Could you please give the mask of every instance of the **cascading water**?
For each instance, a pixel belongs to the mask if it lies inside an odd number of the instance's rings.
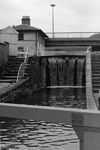
[[[75,66],[75,59],[71,58],[73,59],[69,59],[68,67],[68,71],[67,74],[68,72],[67,79],[67,85],[69,86],[73,86],[74,84],[74,80]]]
[[[77,63],[77,86],[80,86],[84,84],[83,82],[84,78],[84,69],[85,65],[84,67],[85,63],[85,60],[81,58],[78,58]]]
[[[66,60],[61,58],[57,58],[57,65],[58,79],[58,85],[61,86],[65,84],[66,68],[67,68],[66,64]]]
[[[54,86],[58,85],[57,76],[57,60],[54,58],[49,58],[48,61],[48,73],[49,81],[47,81],[51,83],[49,84],[52,86],[56,85]]]
[[[67,86],[81,86],[83,85],[84,73],[85,73],[84,70],[85,58],[71,57],[50,57],[48,58],[47,69],[47,87],[48,85],[51,86],[64,86],[62,85]]]

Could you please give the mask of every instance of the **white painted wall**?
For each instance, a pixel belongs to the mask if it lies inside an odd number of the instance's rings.
[[[37,52],[38,56],[44,56],[45,52],[45,41],[44,37],[40,34],[38,32],[38,36],[37,40],[38,38],[37,47]]]
[[[42,35],[36,32],[30,32],[26,31],[28,32],[24,32],[24,40],[20,41],[18,41],[18,47],[23,47],[26,51],[27,46],[29,49],[29,56],[39,55],[38,56],[44,55],[45,45],[45,38],[44,40],[43,36],[40,36]]]
[[[9,55],[12,56],[17,56],[18,54],[18,47],[24,47],[22,48],[26,51],[27,46],[29,49],[29,56],[33,56],[35,55],[42,56],[44,55],[45,47],[45,40],[43,36],[41,34],[34,31],[35,32],[29,32],[31,31],[24,32],[24,40],[20,40],[19,42],[18,37],[18,32],[14,29],[12,27],[8,26],[7,28],[3,29],[0,33],[0,42],[4,42],[5,41],[9,43]]]
[[[36,51],[36,42],[34,41],[18,41],[18,47],[23,47],[25,52],[28,47],[29,49],[29,56],[31,56],[35,55]]]
[[[5,41],[9,43],[9,55],[17,56],[15,55],[17,55],[18,47],[17,49],[18,36],[18,32],[11,27],[9,25],[8,27],[2,30],[1,29],[0,36],[0,42],[5,42]]]

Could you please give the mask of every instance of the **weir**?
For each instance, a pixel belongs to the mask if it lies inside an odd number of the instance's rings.
[[[65,56],[67,57],[52,57],[48,58],[47,63],[46,73],[47,77],[47,86],[85,86],[85,57],[79,58],[81,57],[71,57]]]

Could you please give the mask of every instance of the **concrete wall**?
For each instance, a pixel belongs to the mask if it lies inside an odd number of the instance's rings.
[[[85,55],[86,54],[87,46],[57,46],[55,47],[46,47],[45,50],[45,56],[49,56],[52,55],[50,56],[55,55]]]
[[[5,42],[5,41],[9,43],[9,55],[12,56],[10,55],[15,56],[17,55],[17,47],[18,35],[17,31],[13,29],[13,28],[9,26],[10,27],[8,27],[4,29],[0,32],[0,42]]]
[[[40,34],[38,32],[37,45],[37,55],[40,56],[44,56],[45,52],[45,41],[44,37]]]
[[[32,40],[31,41],[29,40],[23,41],[25,40],[21,41],[18,41],[18,47],[23,47],[23,48],[25,52],[28,46],[29,50],[29,56],[31,56],[35,55],[36,51],[36,41]]]
[[[28,72],[29,80],[29,84],[32,89],[33,90],[37,90],[43,88],[47,87],[46,86],[46,68],[45,70],[46,66],[47,62],[46,63],[46,58],[35,57],[31,57],[30,60],[30,67],[28,67],[27,74]]]
[[[87,109],[92,109],[97,110],[97,107],[93,96],[92,83],[92,74],[91,70],[92,72],[91,65],[91,51],[92,51],[91,47],[88,47],[86,54],[86,95],[87,105]]]

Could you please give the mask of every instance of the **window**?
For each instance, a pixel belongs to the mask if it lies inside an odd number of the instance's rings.
[[[24,52],[24,48],[22,47],[18,47],[18,52]]]
[[[21,31],[21,33],[19,33],[18,38],[18,40],[24,40],[24,35]]]
[[[22,47],[18,47],[18,57],[24,57],[23,51],[24,53],[24,48]]]

